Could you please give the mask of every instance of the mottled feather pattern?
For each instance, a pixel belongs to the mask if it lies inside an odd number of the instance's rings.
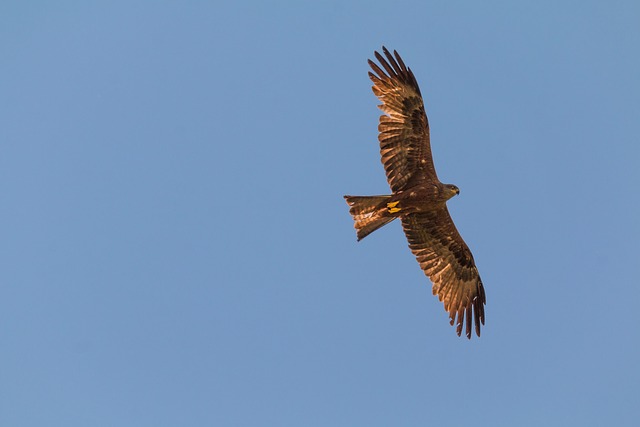
[[[380,116],[379,131],[379,139],[382,160],[390,187],[394,191],[402,191],[418,177],[426,175],[432,179],[437,180],[430,147],[428,122],[419,88],[413,73],[405,66],[397,52],[394,52],[395,58],[385,47],[384,51],[386,58],[376,52],[376,57],[384,69],[384,71],[374,62],[369,59],[369,64],[374,72],[369,72],[369,76],[374,84],[372,90],[382,103],[379,107],[386,115]]]
[[[483,285],[476,268],[470,250],[460,236],[446,208],[425,213],[405,215],[401,220],[411,249],[423,270],[433,283],[433,294],[438,296],[439,300],[443,302],[445,310],[449,312],[451,325],[457,324],[456,332],[460,336],[464,323],[466,327],[466,336],[470,338],[472,329],[470,322],[474,321],[476,333],[480,337],[480,328],[484,321],[484,306],[486,299]]]
[[[442,302],[459,337],[464,329],[467,337],[471,338],[473,325],[478,336],[485,321],[484,307],[486,300],[484,288],[470,250],[458,232],[446,207],[446,201],[460,192],[455,186],[442,184],[436,174],[431,154],[429,126],[421,94],[414,75],[395,51],[391,53],[383,47],[384,55],[374,52],[379,65],[369,59],[371,70],[368,75],[374,84],[372,90],[382,103],[379,107],[385,114],[381,116],[378,127],[381,158],[392,193],[386,201],[379,197],[344,196],[349,204],[359,240],[396,217],[400,217],[411,250],[416,257],[423,271],[433,283],[433,292]]]

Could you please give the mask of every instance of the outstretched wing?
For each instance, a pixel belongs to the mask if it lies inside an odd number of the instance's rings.
[[[449,313],[451,325],[457,324],[456,333],[460,336],[464,324],[466,324],[466,336],[471,339],[472,321],[475,325],[476,334],[480,336],[481,324],[484,324],[484,306],[486,302],[485,291],[471,252],[457,230],[446,207],[429,212],[409,214],[402,217],[402,225],[408,240],[410,249],[416,257],[422,269],[433,283],[433,294],[438,296],[439,300],[443,302],[445,310]]]
[[[374,84],[372,90],[382,103],[379,107],[386,114],[381,116],[378,131],[382,160],[386,173],[388,182],[393,192],[404,190],[408,183],[420,180],[438,181],[433,163],[430,143],[429,126],[418,84],[412,71],[406,67],[398,53],[394,51],[395,57],[383,46],[384,57],[376,51],[375,56],[384,70],[371,60],[367,61],[375,74],[369,71],[369,76]]]

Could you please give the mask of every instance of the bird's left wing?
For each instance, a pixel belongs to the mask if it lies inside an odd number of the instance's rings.
[[[416,257],[422,269],[433,283],[432,291],[444,304],[445,310],[449,313],[451,326],[456,324],[456,331],[459,337],[465,323],[466,337],[471,338],[473,321],[476,333],[479,337],[481,324],[484,324],[484,306],[486,302],[485,291],[471,252],[457,230],[446,207],[429,212],[408,214],[402,217],[402,225],[409,243],[409,247]]]

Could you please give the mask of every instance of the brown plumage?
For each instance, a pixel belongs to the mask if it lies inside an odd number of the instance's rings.
[[[383,102],[379,107],[385,114],[381,116],[378,128],[381,156],[392,194],[381,196],[344,196],[349,205],[359,240],[396,218],[400,218],[411,249],[422,269],[433,283],[433,294],[438,296],[449,316],[451,325],[456,324],[456,332],[460,336],[464,326],[467,338],[472,338],[472,323],[478,336],[484,321],[485,292],[471,252],[454,225],[446,206],[446,201],[460,192],[455,185],[440,183],[433,164],[430,143],[429,125],[418,85],[413,73],[404,63],[397,52],[391,53],[383,46],[384,57],[376,51],[375,56],[381,66],[370,60],[369,64],[373,71],[368,74],[374,84],[373,93]]]

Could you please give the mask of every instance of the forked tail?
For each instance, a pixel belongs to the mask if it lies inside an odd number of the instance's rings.
[[[394,211],[387,205],[392,196],[348,196],[343,196],[350,207],[350,213],[354,220],[354,225],[357,231],[357,240],[359,241],[377,229],[392,221],[396,218],[390,211]]]

